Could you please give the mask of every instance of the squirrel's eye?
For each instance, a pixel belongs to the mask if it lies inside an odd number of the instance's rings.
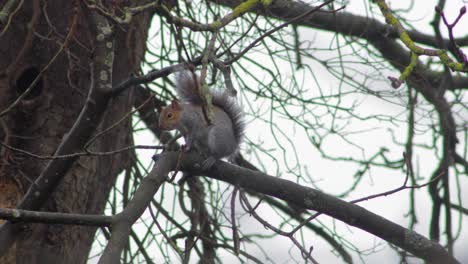
[[[168,118],[172,118],[173,117],[173,113],[168,113],[167,116]]]

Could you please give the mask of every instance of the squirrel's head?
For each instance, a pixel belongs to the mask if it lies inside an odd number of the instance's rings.
[[[159,127],[164,130],[171,130],[176,129],[176,127],[181,117],[182,111],[182,107],[177,100],[173,100],[170,105],[167,106],[163,108],[160,114],[159,119]]]

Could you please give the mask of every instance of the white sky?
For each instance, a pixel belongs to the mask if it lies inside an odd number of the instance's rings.
[[[340,162],[336,162],[323,159],[309,141],[306,134],[299,128],[292,126],[290,122],[277,116],[274,121],[290,136],[302,164],[301,173],[309,173],[317,187],[330,194],[338,194],[347,189],[354,180],[353,175],[356,170],[356,165]],[[388,146],[390,155],[394,157],[400,157],[405,148],[395,146],[386,130],[386,124],[375,121],[369,122],[354,122],[347,127],[352,130],[376,128],[376,130],[350,137],[362,149],[350,147],[337,137],[332,137],[326,141],[326,148],[329,153],[368,157],[381,146]],[[384,241],[356,228],[345,225],[326,216],[320,216],[313,222],[324,224],[330,229],[344,237],[352,244],[363,250],[375,248],[377,252],[371,252],[366,256],[362,256],[362,263],[395,263],[399,261],[397,254]],[[363,181],[347,200],[353,199],[393,189],[401,185],[405,176],[402,171],[373,168],[370,173],[366,174]],[[383,197],[360,203],[364,208],[406,227],[409,219],[403,216],[408,212],[408,189],[387,197]],[[250,118],[247,134],[250,141],[259,144],[280,160],[278,169],[274,163],[266,164],[266,173],[277,175],[278,170],[282,172],[281,177],[296,181],[296,177],[286,172],[282,153],[269,133],[269,128],[257,120]],[[291,249],[291,242],[286,238],[279,237],[260,242],[268,256],[275,263],[291,263],[293,259],[301,263],[300,252],[296,249]],[[369,95],[356,95],[357,98],[348,97],[349,102],[343,101],[344,106],[356,99],[361,102],[359,113],[387,113],[402,114],[401,119],[405,120],[407,114],[404,108]],[[419,0],[414,2],[410,12],[404,17],[419,30],[431,34],[432,29],[429,23],[432,20],[436,1]],[[416,200],[418,220],[415,230],[428,238],[431,204],[427,188],[416,190]],[[321,263],[340,263],[341,259],[336,257],[327,243],[310,232],[304,232],[306,245],[314,247],[313,257]],[[455,256],[463,263],[468,263],[468,254],[465,249],[468,244],[467,218],[453,211],[453,230],[465,228],[455,246]],[[431,175],[438,163],[432,153],[418,149],[415,154],[415,158],[419,163],[419,172],[425,179],[418,183],[424,183]],[[374,4],[363,0],[351,0],[344,11],[364,15],[368,12],[371,16],[381,19],[380,13]],[[236,207],[240,217],[240,230],[245,233],[254,232],[272,233],[243,211],[239,203]],[[314,75],[319,76],[321,90],[334,89],[340,84],[319,65],[309,60],[303,61],[314,66]],[[332,35],[308,29],[300,29],[301,41],[329,45]],[[370,82],[369,90],[382,90],[404,99],[407,88],[402,86],[397,92],[386,82]],[[459,9],[467,1],[457,0],[448,0],[446,6],[446,15],[451,20],[457,15]],[[273,223],[279,223],[275,212],[261,205],[256,212]],[[466,15],[455,30],[456,37],[468,35],[468,15]],[[147,132],[139,132],[135,144],[156,144],[152,136]],[[392,127],[401,142],[405,142],[407,127],[396,125]],[[302,72],[292,72],[288,65],[279,63],[286,81],[293,74],[302,77]],[[410,1],[388,1],[392,9],[407,9]],[[241,98],[257,105],[260,109],[269,107],[268,103],[249,97]],[[218,252],[224,263],[237,263],[236,258],[230,254]],[[230,215],[229,202],[231,190],[223,194],[220,200],[227,200],[227,206],[219,209]],[[141,161],[146,162],[151,160],[151,151],[140,150],[139,154]],[[305,84],[311,84],[310,92],[314,93],[316,87],[310,76],[305,73]],[[286,146],[287,160],[294,165],[295,159],[290,148]],[[263,260],[262,253],[252,246],[248,252]],[[460,190],[468,190],[468,181],[465,176],[460,183]],[[468,205],[468,196],[466,192],[460,194],[463,204]],[[174,194],[171,188],[166,188],[166,197],[170,197]],[[244,154],[255,163],[255,160],[244,147]],[[225,189],[228,185],[221,183],[215,183],[218,188]],[[429,135],[423,135],[417,139],[423,141],[429,139]],[[162,262],[155,249],[156,264]],[[166,205],[171,207],[172,199],[166,198]],[[360,264],[360,259],[354,253],[353,260]],[[260,61],[265,58],[259,53],[256,58]],[[392,71],[389,75],[398,76],[398,71]],[[419,260],[411,259],[412,263],[423,263]],[[158,46],[156,37],[151,44]],[[300,184],[307,185],[303,179],[299,179]],[[333,56],[338,56],[334,50],[329,53]],[[457,182],[452,182],[453,191]],[[456,200],[456,191],[451,192]],[[259,76],[265,75],[261,72],[255,73]],[[181,214],[177,213],[182,219],[186,219]],[[468,111],[464,117],[468,120]],[[261,160],[269,160],[266,156]],[[441,223],[442,231],[445,224]],[[143,218],[150,219],[149,215]]]

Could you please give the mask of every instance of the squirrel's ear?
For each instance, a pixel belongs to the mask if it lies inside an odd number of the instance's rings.
[[[177,100],[173,100],[171,103],[171,108],[175,110],[180,110],[181,108],[181,106]]]

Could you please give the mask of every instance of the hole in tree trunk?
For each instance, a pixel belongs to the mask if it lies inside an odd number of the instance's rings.
[[[38,68],[34,67],[28,67],[23,70],[23,71],[16,80],[16,83],[15,83],[18,94],[23,94],[29,87],[34,81],[39,74],[40,72]],[[28,94],[24,99],[25,100],[30,100],[35,98],[41,94],[43,87],[43,81],[41,77],[34,85]]]

